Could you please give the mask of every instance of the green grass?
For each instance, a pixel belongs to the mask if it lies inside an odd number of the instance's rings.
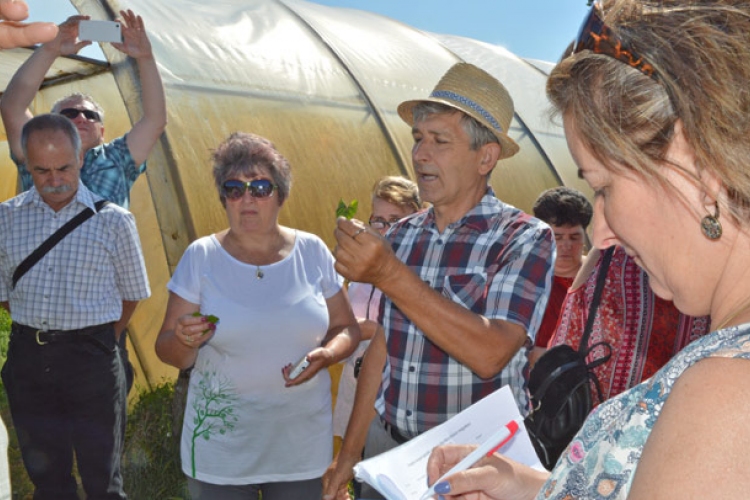
[[[125,490],[130,499],[179,499],[188,498],[185,477],[181,470],[179,450],[179,440],[173,431],[177,426],[173,417],[173,407],[174,384],[164,383],[151,390],[141,392],[136,403],[129,412],[122,471],[125,484]]]

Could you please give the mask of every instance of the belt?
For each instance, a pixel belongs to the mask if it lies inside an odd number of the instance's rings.
[[[411,438],[402,435],[395,427],[384,420],[380,420],[384,428],[390,435],[393,440],[399,444],[403,444],[410,440]]]
[[[113,323],[109,323],[72,330],[42,330],[13,322],[11,328],[11,333],[17,333],[22,338],[26,336],[33,336],[37,344],[42,345],[64,342],[95,341],[92,337],[92,335],[105,332],[109,330],[112,331]]]

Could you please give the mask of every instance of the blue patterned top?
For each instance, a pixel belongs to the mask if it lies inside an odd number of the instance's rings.
[[[103,198],[125,208],[129,208],[130,190],[140,174],[146,170],[146,162],[136,166],[127,144],[127,134],[108,143],[97,146],[88,150],[85,154],[83,165],[80,175],[80,179],[86,187]],[[18,169],[23,191],[29,190],[33,185],[33,180],[25,165],[20,163],[11,153],[11,157]]]
[[[685,370],[702,359],[709,357],[750,358],[750,324],[717,331],[695,341],[681,351],[650,379],[599,406],[586,421],[583,427],[560,458],[550,477],[538,495],[536,499],[625,499],[628,495],[644,446],[676,381]]]

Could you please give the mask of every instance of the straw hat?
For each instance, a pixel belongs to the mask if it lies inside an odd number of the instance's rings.
[[[428,98],[402,102],[397,108],[399,116],[409,125],[413,125],[413,109],[416,104],[423,102],[434,102],[443,104],[461,111],[476,120],[492,132],[498,139],[502,149],[500,159],[509,158],[518,152],[519,147],[507,134],[514,112],[513,101],[505,87],[496,79],[481,69],[469,63],[457,63],[450,68],[440,80]]]

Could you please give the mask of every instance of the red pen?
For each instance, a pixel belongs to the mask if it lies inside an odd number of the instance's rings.
[[[510,421],[498,431],[481,444],[473,451],[437,480],[419,500],[425,500],[435,495],[434,484],[440,483],[447,477],[453,474],[467,469],[471,467],[486,456],[490,456],[508,443],[518,431],[519,427],[519,422],[515,419]]]

